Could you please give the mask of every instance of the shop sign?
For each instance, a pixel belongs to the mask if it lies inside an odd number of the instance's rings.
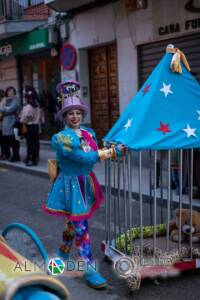
[[[0,56],[5,56],[3,55],[7,56],[12,53],[12,45],[10,44],[4,44],[6,45],[0,46]]]
[[[40,28],[42,29],[38,29],[29,33],[26,38],[24,42],[24,46],[26,51],[28,50],[28,52],[33,51],[40,49],[49,47],[50,46],[48,43],[48,29],[46,28]]]
[[[174,23],[163,26],[160,26],[158,29],[158,33],[160,36],[170,34],[172,34],[176,32],[181,32],[182,30],[181,24],[179,23]],[[200,28],[200,18],[195,18],[197,19],[186,20],[184,24],[184,28],[186,31],[190,31],[191,30]]]
[[[14,38],[11,38],[7,40],[0,41],[0,56],[4,55],[7,56],[12,54],[13,55],[19,55],[28,53],[41,49],[45,48],[49,48],[51,46],[48,42],[48,32],[47,28],[41,28],[28,33],[28,34],[21,35]]]
[[[29,46],[29,50],[33,50],[41,48],[44,48],[45,46],[45,45],[42,41],[41,43],[37,43]]]

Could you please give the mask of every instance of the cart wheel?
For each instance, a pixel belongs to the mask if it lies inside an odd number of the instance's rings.
[[[7,226],[6,226],[2,232],[2,235],[6,241],[9,246],[23,256],[32,262],[41,264],[46,263],[49,259],[46,251],[42,243],[37,235],[32,229],[25,225],[20,223],[12,223]]]

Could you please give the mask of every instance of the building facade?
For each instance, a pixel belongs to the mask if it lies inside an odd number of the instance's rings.
[[[27,1],[25,0],[17,2],[15,1],[8,1],[2,0],[0,4],[0,82],[1,88],[5,89],[7,86],[12,85],[20,92],[20,73],[18,60],[18,56],[23,55],[27,52],[32,51],[31,46],[32,42],[37,44],[37,41],[33,42],[32,37],[28,35],[31,31],[35,30],[39,27],[44,25],[48,17],[49,8],[43,4],[44,1],[38,0]],[[30,49],[29,46],[29,38],[30,40]]]
[[[0,6],[0,88],[5,89],[9,86],[14,86],[22,102],[23,99],[23,89],[25,85],[31,85],[35,88],[39,95],[45,111],[46,119],[45,126],[46,132],[55,125],[54,118],[56,111],[56,100],[57,102],[56,86],[60,80],[60,65],[58,52],[54,49],[57,45],[58,40],[54,41],[50,37],[47,22],[48,18],[52,15],[52,10],[40,0],[30,0],[10,1],[2,0]]]
[[[82,87],[82,96],[90,108],[90,114],[85,122],[90,123],[97,132],[99,136],[103,136],[112,125],[138,90],[165,52],[165,49],[168,44],[174,44],[175,47],[179,47],[186,55],[190,63],[193,72],[200,80],[200,1],[176,0],[161,1],[151,0],[142,1],[132,0],[104,1],[76,1],[77,5],[72,1],[66,1],[65,5],[63,1],[55,0],[46,0],[45,3],[59,11],[67,11],[69,16],[67,22],[69,29],[68,39],[63,40],[63,44],[68,42],[76,48],[78,59],[75,67],[78,79]]]

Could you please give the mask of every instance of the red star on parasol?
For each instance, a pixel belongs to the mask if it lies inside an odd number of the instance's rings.
[[[151,85],[152,84],[149,84],[147,83],[142,92],[143,92],[143,96],[148,92]]]
[[[163,134],[167,134],[165,133],[170,132],[173,131],[169,129],[169,124],[166,124],[166,125],[161,122],[160,123],[160,128],[158,128],[155,130],[162,131]]]

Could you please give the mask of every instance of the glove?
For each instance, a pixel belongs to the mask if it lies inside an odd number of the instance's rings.
[[[98,153],[101,161],[102,161],[106,160],[110,158],[115,159],[117,155],[116,154],[114,145],[111,146],[111,147],[107,149],[105,148],[98,150]]]

